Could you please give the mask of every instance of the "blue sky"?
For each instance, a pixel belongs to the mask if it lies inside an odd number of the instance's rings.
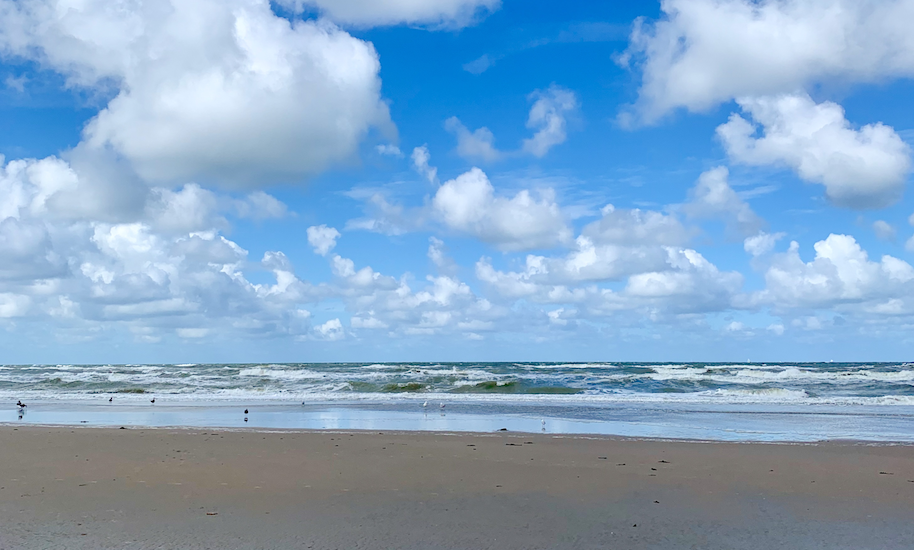
[[[487,0],[335,0],[133,2],[116,7],[104,1],[0,0],[0,266],[0,333],[5,363],[102,362],[497,360],[646,361],[911,360],[914,305],[914,206],[909,195],[914,116],[908,104],[914,88],[914,41],[901,23],[914,17],[914,2],[708,0],[624,3]]]

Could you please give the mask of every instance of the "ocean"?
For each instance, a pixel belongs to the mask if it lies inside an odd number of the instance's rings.
[[[116,424],[279,428],[416,429],[468,431],[513,430],[721,440],[812,441],[827,439],[855,439],[871,441],[914,441],[914,363],[493,363],[351,363],[114,365],[0,365],[0,401],[9,404],[0,410],[0,422],[112,425]],[[258,413],[244,420],[235,409],[257,406]],[[31,405],[20,419],[14,403],[20,399]]]

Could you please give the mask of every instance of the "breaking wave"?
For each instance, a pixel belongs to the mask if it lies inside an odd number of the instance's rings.
[[[610,363],[373,363],[325,364],[296,364],[56,365],[0,365],[0,399],[82,400],[117,395],[119,400],[146,399],[150,394],[191,401],[233,399],[291,400],[407,400],[443,396],[459,400],[552,400],[600,403],[623,402],[693,403],[764,403],[862,405],[914,405],[914,365],[903,363],[811,363],[755,364],[692,363],[672,364]]]

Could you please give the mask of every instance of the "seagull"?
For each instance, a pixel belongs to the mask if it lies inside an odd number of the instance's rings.
[[[428,401],[425,401],[422,406],[424,407],[422,408],[427,408],[428,404]]]

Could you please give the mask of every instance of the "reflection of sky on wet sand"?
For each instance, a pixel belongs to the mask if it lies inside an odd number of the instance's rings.
[[[21,420],[15,407],[0,408],[0,422],[12,424],[61,424],[65,425],[275,429],[475,432],[495,432],[503,428],[511,432],[567,434],[596,434],[635,437],[697,439],[732,441],[812,441],[830,439],[855,439],[879,441],[914,441],[914,411],[893,407],[890,415],[878,408],[857,409],[851,415],[836,407],[751,407],[747,406],[658,408],[646,406],[614,407],[550,407],[500,406],[451,403],[442,412],[437,403],[425,410],[414,403],[375,405],[310,404],[306,406],[265,404],[173,404],[158,402],[154,405],[88,405],[84,403],[35,403],[31,403]],[[244,408],[250,409],[250,414],[244,415]]]

